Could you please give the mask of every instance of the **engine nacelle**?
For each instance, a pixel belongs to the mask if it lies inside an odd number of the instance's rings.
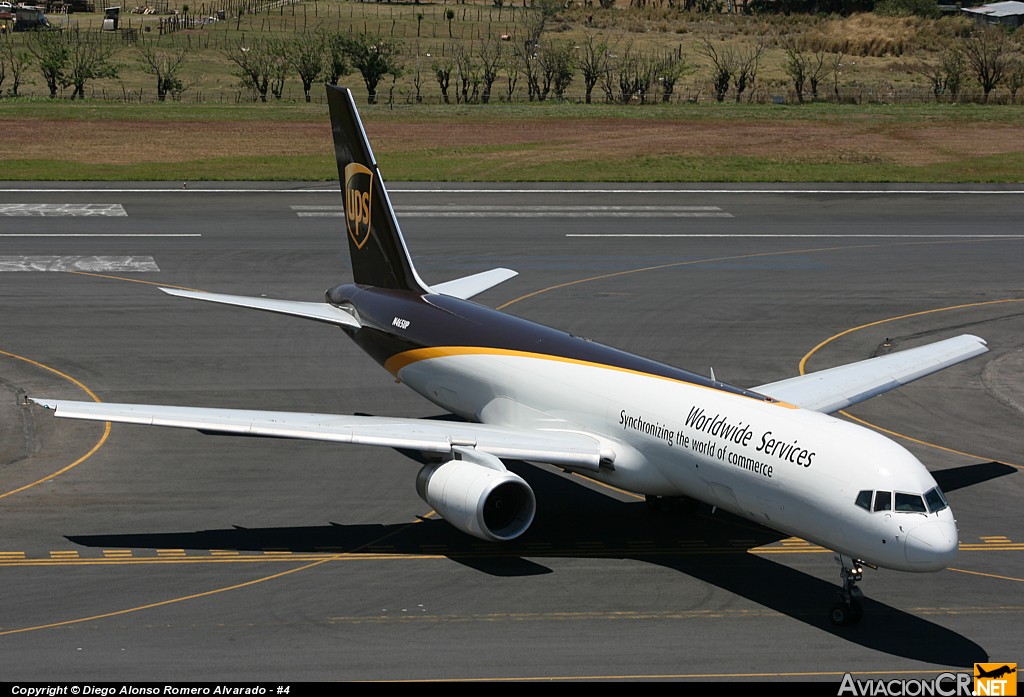
[[[452,460],[442,464],[424,466],[417,476],[416,485],[418,495],[451,524],[462,531],[486,541],[508,541],[520,536],[532,523],[536,510],[536,501],[533,491],[521,477],[507,470],[497,457],[483,453],[474,452],[472,458],[483,464],[463,459]]]

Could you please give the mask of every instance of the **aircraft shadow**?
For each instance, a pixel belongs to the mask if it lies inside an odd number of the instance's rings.
[[[931,473],[943,492],[947,493],[983,483],[1000,477],[1018,473],[1018,469],[1002,463],[992,461],[990,462],[959,466],[939,471],[932,471]]]
[[[975,642],[937,624],[866,597],[864,619],[855,627],[834,627],[826,616],[838,586],[748,551],[783,539],[780,533],[705,507],[689,513],[655,513],[643,502],[618,500],[548,471],[514,462],[509,467],[528,480],[538,499],[538,515],[528,532],[515,541],[499,544],[483,542],[462,533],[440,519],[423,519],[416,523],[347,525],[334,523],[317,526],[277,528],[243,528],[138,534],[74,535],[66,538],[77,545],[98,548],[229,550],[244,552],[286,551],[294,553],[441,555],[491,576],[514,577],[553,573],[541,560],[566,557],[631,559],[661,566],[698,579],[845,640],[892,655],[943,665],[968,666],[988,660],[986,651]],[[836,569],[830,557],[822,555],[822,563]]]

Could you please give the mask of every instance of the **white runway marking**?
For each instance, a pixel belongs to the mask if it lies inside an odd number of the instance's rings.
[[[447,205],[419,205],[415,206],[393,206],[396,212],[407,218],[414,217],[428,218],[445,217],[511,217],[515,218],[538,217],[734,217],[716,206],[618,206],[604,205],[582,206],[521,206],[469,205],[465,206]],[[343,217],[343,206],[309,206],[290,206],[299,217]]]
[[[565,237],[582,238],[802,238],[811,239],[834,238],[910,238],[933,239],[951,238],[956,239],[972,238],[991,239],[1024,239],[1024,234],[902,234],[898,233],[888,234],[775,234],[740,233],[732,234],[708,233],[589,233],[578,233],[576,234],[566,234]]]
[[[69,238],[80,237],[121,237],[132,238],[136,237],[153,238],[159,238],[164,237],[171,238],[194,237],[202,237],[201,233],[170,233],[166,234],[154,233],[46,233],[0,233],[0,238],[11,237],[65,237]]]
[[[619,188],[597,189],[412,189],[388,187],[389,193],[437,193],[454,194],[463,193],[482,194],[486,193],[527,194],[547,193],[568,194],[585,194],[589,193],[608,194],[826,194],[853,195],[952,194],[962,195],[1015,194],[1024,194],[1024,189],[998,190],[894,189],[788,189],[767,188],[761,189],[693,188],[647,188],[641,189]],[[336,193],[336,189],[329,190]]]
[[[0,216],[24,217],[31,216],[60,217],[85,217],[89,216],[126,217],[127,213],[121,204],[86,204],[68,203],[64,204],[44,203],[0,203]]]
[[[110,272],[156,272],[160,270],[152,257],[148,256],[97,256],[12,255],[8,256],[0,256],[0,272],[42,271],[46,272],[67,271]]]
[[[1004,190],[948,190],[910,189],[906,190],[872,189],[767,189],[680,188],[648,189],[614,188],[604,189],[484,189],[398,188],[388,187],[389,193],[443,193],[447,194],[470,193],[476,194],[487,193],[525,193],[530,194],[543,193],[576,194],[596,193],[603,194],[834,194],[847,195],[912,194],[917,195],[928,194],[984,195],[997,194],[1024,194],[1024,189]],[[337,189],[325,190],[337,193]]]

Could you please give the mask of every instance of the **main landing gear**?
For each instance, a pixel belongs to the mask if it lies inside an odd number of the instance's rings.
[[[864,614],[862,605],[863,593],[856,585],[862,578],[864,562],[837,554],[834,557],[841,567],[840,574],[843,587],[836,593],[837,599],[830,611],[830,619],[833,624],[839,626],[849,626],[858,623]]]
[[[664,514],[681,513],[685,515],[690,515],[694,513],[699,509],[700,505],[699,501],[686,496],[668,496],[646,495],[645,500],[648,510],[657,513]]]

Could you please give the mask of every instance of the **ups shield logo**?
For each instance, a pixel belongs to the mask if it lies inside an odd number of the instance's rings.
[[[362,248],[370,237],[371,223],[373,171],[358,163],[350,163],[345,168],[344,206],[348,233],[358,249]]]

